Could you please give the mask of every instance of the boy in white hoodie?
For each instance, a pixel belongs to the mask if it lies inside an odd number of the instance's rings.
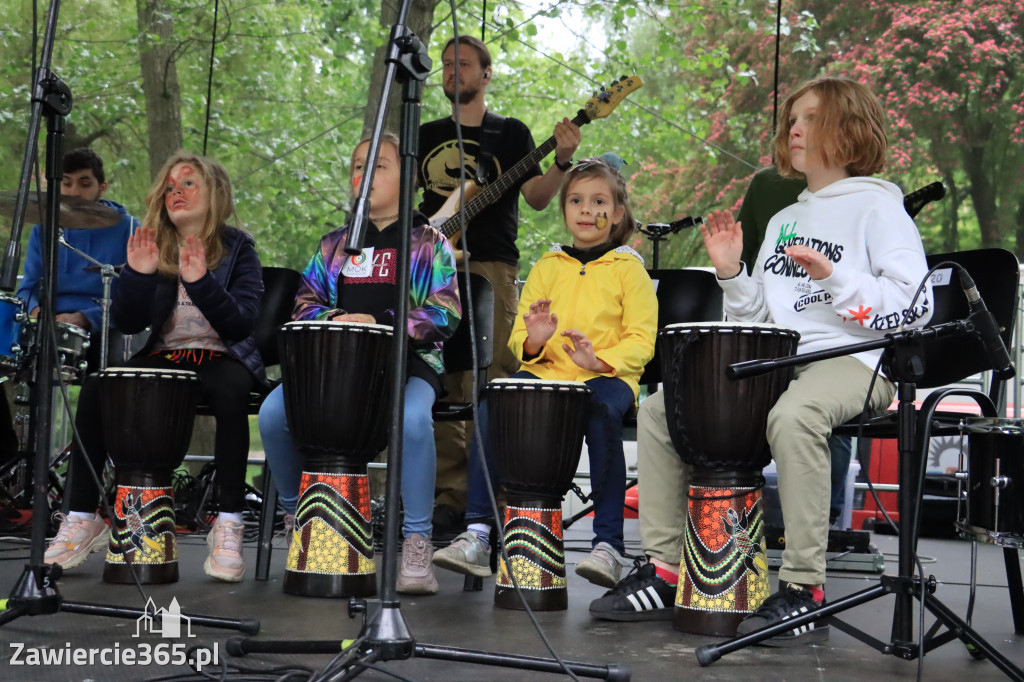
[[[887,144],[881,106],[868,88],[848,79],[820,78],[799,88],[783,104],[775,144],[776,162],[783,177],[806,177],[808,186],[795,203],[773,216],[749,276],[741,260],[742,230],[729,211],[714,211],[702,227],[704,242],[724,293],[724,308],[729,321],[774,323],[800,332],[799,353],[825,350],[874,339],[904,326],[922,326],[931,314],[931,288],[913,298],[928,269],[918,230],[903,207],[901,190],[892,183],[869,177],[883,168]],[[767,436],[779,472],[779,493],[787,535],[778,591],[738,626],[742,635],[821,606],[824,601],[825,561],[829,521],[830,457],[827,441],[833,428],[861,413],[881,350],[824,360],[796,368],[796,376],[769,414]],[[641,404],[638,420],[640,483],[643,487],[645,469],[665,479],[664,466],[683,484],[682,499],[685,506],[687,471],[673,451],[666,457],[666,444],[670,445],[663,401],[657,394]],[[828,639],[828,629],[810,624],[761,643],[782,646]],[[656,556],[641,538],[655,568],[643,571],[648,596],[665,580],[671,585],[671,566]],[[887,408],[895,393],[895,385],[881,374],[874,382],[868,405],[871,410]],[[607,595],[603,611],[613,611],[644,600],[628,600],[627,578]],[[656,531],[658,519],[645,518],[641,505],[641,535],[659,539],[682,533],[683,528]],[[638,609],[630,620],[655,617]]]

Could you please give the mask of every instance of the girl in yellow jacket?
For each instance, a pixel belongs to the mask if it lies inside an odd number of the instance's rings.
[[[600,157],[580,162],[566,174],[559,200],[573,245],[556,245],[540,259],[529,274],[523,290],[509,346],[524,365],[513,377],[586,382],[594,396],[586,430],[595,511],[593,551],[576,565],[576,573],[596,584],[611,588],[617,584],[624,564],[623,513],[626,474],[622,443],[622,419],[635,403],[644,366],[653,357],[657,325],[657,302],[654,287],[640,256],[624,244],[635,230],[624,179],[614,167]],[[470,528],[434,556],[435,565],[468,574],[489,576],[489,537],[492,522],[485,478],[476,452],[470,458],[466,521]]]

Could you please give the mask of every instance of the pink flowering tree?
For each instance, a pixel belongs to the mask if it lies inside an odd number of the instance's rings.
[[[849,50],[837,54],[850,74],[875,86],[887,109],[893,133],[893,168],[903,171],[928,165],[941,176],[951,191],[953,199],[946,204],[944,246],[955,249],[959,244],[956,226],[963,206],[974,210],[982,246],[1015,246],[1019,256],[1024,248],[1024,78],[1024,6],[1016,0],[972,0],[895,3],[884,0],[870,0],[865,4],[875,22],[867,30],[878,37],[871,40],[849,41]]]

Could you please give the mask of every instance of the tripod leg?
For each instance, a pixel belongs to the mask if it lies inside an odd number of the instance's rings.
[[[561,674],[565,670],[557,660],[510,654],[502,654],[433,645],[420,644],[415,646],[415,656],[428,659],[499,666],[515,669]],[[610,680],[617,682],[628,682],[631,678],[630,669],[614,665],[604,666],[565,661],[565,667],[577,676]]]
[[[1003,551],[1009,591],[1011,607],[1014,625],[1014,632],[1019,635],[1024,634],[1024,588],[1017,548],[1009,547],[1004,547]]]
[[[79,602],[62,601],[59,609],[66,612],[88,615],[95,615],[128,619],[137,619],[147,614],[145,609],[132,608]],[[237,630],[249,634],[257,634],[260,629],[260,621],[251,618],[233,619],[187,613],[179,614],[193,625]]]
[[[750,634],[732,639],[717,645],[706,645],[697,648],[695,652],[700,666],[705,667],[718,660],[724,655],[749,647],[772,637],[815,622],[891,593],[891,589],[883,583],[825,605],[818,609],[763,628]]]
[[[940,601],[930,596],[924,602],[926,608],[968,646],[978,650],[1008,677],[1019,682],[1024,682],[1024,672],[1016,666],[997,649],[984,639]]]

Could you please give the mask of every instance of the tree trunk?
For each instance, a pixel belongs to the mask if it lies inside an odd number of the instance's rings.
[[[183,134],[181,120],[181,99],[176,69],[175,54],[176,44],[173,39],[172,9],[162,0],[137,0],[138,27],[140,32],[139,52],[148,127],[150,174],[154,177],[168,157],[183,146]]]
[[[954,252],[959,250],[958,217],[958,213],[961,202],[960,191],[956,183],[956,179],[951,170],[943,170],[943,181],[947,189],[949,199],[944,228],[944,240],[943,247],[945,252]]]
[[[981,146],[969,146],[964,151],[964,169],[969,179],[969,193],[972,199],[981,234],[981,246],[986,247],[997,247],[1002,245],[1002,236],[998,222],[995,193],[988,174],[990,166],[985,159],[985,148]]]
[[[381,96],[386,68],[385,57],[388,46],[386,43],[377,48],[372,58],[372,69],[368,95],[368,105],[364,114],[363,135],[369,134],[372,130],[375,116]],[[424,45],[428,45],[432,32],[433,14],[439,0],[413,0],[405,26],[417,35]],[[401,85],[395,82],[392,87],[385,128],[396,133],[400,132]],[[399,5],[385,1],[381,2],[381,25],[390,29],[396,21]]]

